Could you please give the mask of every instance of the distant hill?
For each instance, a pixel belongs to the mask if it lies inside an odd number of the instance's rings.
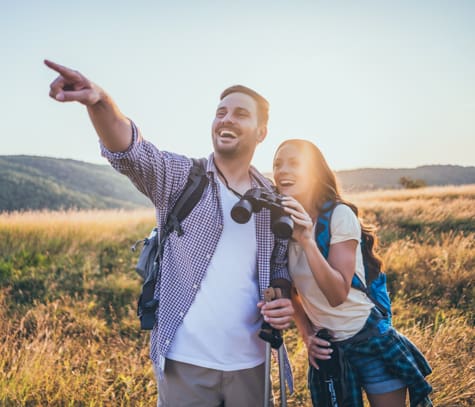
[[[475,166],[468,167],[451,165],[428,165],[407,169],[389,169],[367,168],[343,171],[337,171],[336,173],[339,183],[343,190],[348,192],[355,191],[382,189],[401,188],[399,181],[401,177],[405,177],[415,180],[419,179],[424,181],[428,186],[433,185],[450,185],[475,184]]]
[[[85,209],[130,208],[151,206],[149,200],[138,191],[127,178],[118,173],[107,164],[99,165],[74,160],[32,156],[19,155],[17,156],[0,156],[0,211],[36,209],[66,209],[70,208]],[[467,167],[447,165],[434,165],[432,166],[423,166],[412,169],[361,169],[335,172],[340,184],[344,190],[349,192],[376,189],[399,188],[399,178],[423,179],[427,185],[448,185],[475,184],[475,167]]]
[[[108,165],[98,165],[74,160],[32,156],[17,155],[19,156],[0,156],[0,211],[6,211],[35,209],[66,209],[70,208],[85,209],[129,208],[151,206],[150,201],[138,191],[127,178],[117,172]]]

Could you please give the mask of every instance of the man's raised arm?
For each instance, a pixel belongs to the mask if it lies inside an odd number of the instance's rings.
[[[91,120],[99,137],[106,148],[113,152],[121,152],[126,150],[132,142],[132,132],[129,119],[121,113],[118,107],[109,95],[101,88],[76,71],[48,60],[43,61],[50,68],[60,74],[50,85],[50,97],[60,102],[78,102],[86,106]]]

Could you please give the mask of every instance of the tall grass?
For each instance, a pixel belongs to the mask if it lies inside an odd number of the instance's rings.
[[[141,211],[27,212],[0,215],[0,405],[11,406],[151,406],[156,404],[156,385],[148,355],[148,334],[141,332],[134,312],[140,283],[133,269],[136,256],[128,249],[135,240],[147,234],[154,221],[153,210]],[[433,399],[436,406],[475,406],[475,364],[473,358],[475,339],[475,186],[462,187],[428,188],[412,191],[385,191],[347,196],[360,206],[363,218],[379,225],[380,250],[385,264],[393,303],[394,325],[420,348],[434,369],[429,379],[434,388]],[[307,354],[296,328],[285,331],[286,342],[293,364],[297,391],[288,398],[288,406],[307,406],[311,405],[306,387]],[[274,379],[278,378],[274,363]],[[278,396],[277,379],[274,388]]]

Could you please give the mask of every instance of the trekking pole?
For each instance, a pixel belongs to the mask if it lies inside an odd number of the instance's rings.
[[[271,372],[271,346],[269,342],[266,342],[265,364],[265,376],[264,403],[264,407],[269,407],[270,400],[271,382],[270,378]]]
[[[278,349],[279,374],[281,406],[285,407],[287,406],[286,399],[286,394],[284,368],[284,351],[283,340],[280,331],[273,328],[271,325],[264,321],[262,325],[259,337],[267,342],[266,343],[265,372],[264,407],[269,407],[271,390],[271,348]],[[277,298],[281,298],[282,296],[280,288],[274,288],[270,287],[264,291],[264,301],[269,302]]]
[[[339,407],[336,384],[334,379],[337,371],[336,367],[337,365],[336,355],[335,353],[331,355],[331,360],[318,360],[319,368],[320,366],[319,377],[322,389],[321,394],[323,400],[322,405],[326,407]],[[326,329],[320,329],[316,335],[318,337],[330,342],[332,338],[331,333]]]
[[[286,399],[286,391],[284,361],[284,348],[283,344],[279,347],[278,352],[278,357],[279,373],[280,391],[281,401],[281,405],[282,407],[286,407],[287,406]]]

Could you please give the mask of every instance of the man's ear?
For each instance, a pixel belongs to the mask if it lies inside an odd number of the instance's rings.
[[[265,126],[260,126],[258,130],[258,134],[257,139],[259,143],[263,141],[266,138],[267,134],[267,127]]]

